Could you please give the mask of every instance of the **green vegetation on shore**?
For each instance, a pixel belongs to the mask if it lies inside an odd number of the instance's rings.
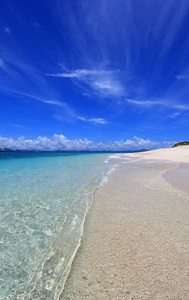
[[[184,142],[176,143],[173,147],[183,146],[188,145],[189,145],[189,142],[185,141]]]

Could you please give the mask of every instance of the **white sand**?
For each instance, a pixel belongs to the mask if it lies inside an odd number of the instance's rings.
[[[87,217],[83,241],[74,261],[72,269],[63,293],[60,299],[73,300],[77,299],[106,300],[145,299],[149,300],[158,299],[189,300],[189,194],[175,188],[164,180],[160,175],[167,170],[174,170],[178,165],[177,161],[187,162],[188,156],[187,152],[189,147],[179,148],[174,149],[162,149],[144,153],[131,154],[136,158],[128,160],[126,156],[114,172],[109,175],[109,180],[96,193],[93,205]],[[188,185],[188,177],[185,177],[185,184]],[[177,162],[164,161],[170,159]],[[144,156],[145,160],[140,158]]]
[[[149,151],[143,152],[134,153],[130,154],[126,154],[126,156],[135,157],[141,157],[149,159],[160,159],[173,161],[178,162],[182,162],[189,163],[189,146],[178,146],[180,147],[170,148],[166,148]]]

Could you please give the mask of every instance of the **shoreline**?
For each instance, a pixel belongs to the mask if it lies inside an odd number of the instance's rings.
[[[170,184],[175,188],[185,192],[189,194],[189,184],[188,186],[189,178],[189,163],[179,163],[175,168],[162,173],[161,176],[166,182]],[[187,179],[187,183],[186,181]]]
[[[133,153],[134,159],[125,154],[114,172],[108,175],[108,181],[96,191],[94,202],[87,216],[84,228],[84,235],[63,292],[60,299],[156,299],[187,299],[189,291],[188,287],[189,283],[189,234],[189,223],[188,219],[189,207],[189,194],[175,188],[163,179],[161,175],[178,169],[178,164],[174,162],[148,158],[138,159]],[[180,165],[181,171],[181,172],[184,165]]]
[[[177,146],[179,147],[153,150],[144,152],[128,153],[127,157],[144,159],[169,161],[171,162],[175,162],[178,164],[173,169],[162,172],[161,176],[163,179],[174,187],[186,192],[189,193],[189,187],[186,181],[186,177],[187,178],[189,179],[189,146]]]
[[[125,156],[132,157],[132,158],[137,157],[149,159],[166,160],[174,162],[185,163],[189,163],[189,146],[178,146],[180,147],[170,148],[164,148],[153,150],[142,152],[138,152],[125,154]]]

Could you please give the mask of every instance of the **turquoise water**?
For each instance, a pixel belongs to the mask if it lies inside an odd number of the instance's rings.
[[[0,230],[0,299],[58,299],[66,280],[75,254],[80,244],[84,221],[88,209],[92,202],[95,190],[102,184],[106,175],[113,167],[114,162],[111,163],[106,160],[108,154],[91,153],[78,153],[14,152],[12,153],[0,153],[0,213],[1,217]]]

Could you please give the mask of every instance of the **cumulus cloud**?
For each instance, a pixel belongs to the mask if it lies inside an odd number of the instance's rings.
[[[168,148],[170,148],[177,143],[179,142],[177,141],[165,141],[161,144],[163,144],[163,147]]]
[[[156,142],[146,139],[135,137],[131,140],[110,142],[108,143],[104,143],[102,142],[96,143],[93,141],[86,139],[67,139],[64,135],[60,134],[61,135],[53,134],[52,138],[42,137],[40,136],[36,139],[27,139],[24,137],[20,137],[17,139],[11,138],[13,137],[8,138],[0,137],[0,148],[9,148],[15,150],[15,149],[22,150],[38,150],[38,151],[42,150],[57,151],[55,150],[70,151],[72,150],[83,151],[87,150],[92,151],[94,150],[99,151],[124,151],[146,149],[146,150],[164,147],[170,147],[176,143],[174,142]]]

